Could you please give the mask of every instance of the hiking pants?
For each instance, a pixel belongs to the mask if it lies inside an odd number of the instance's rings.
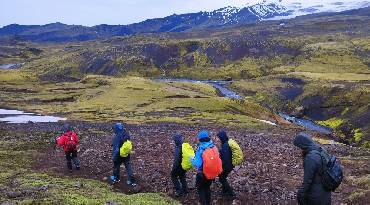
[[[71,152],[65,152],[65,154],[67,162],[67,166],[69,170],[72,170],[72,160],[74,165],[75,165],[76,169],[79,169],[80,167],[80,162],[77,156],[77,151],[73,151]]]
[[[188,191],[188,189],[186,179],[186,171],[181,168],[179,168],[179,169],[171,171],[171,179],[173,183],[175,190],[178,193],[187,193]]]
[[[219,179],[219,180],[222,185],[222,192],[231,196],[235,196],[235,194],[231,186],[230,185],[227,180],[228,175],[232,172],[230,171],[224,171],[220,174]]]
[[[127,176],[127,180],[133,181],[133,171],[130,162],[130,155],[128,155],[128,156],[124,158],[120,157],[115,161],[114,160],[113,174],[117,180],[120,178],[120,167],[123,162],[126,170]]]
[[[212,183],[213,180],[209,180],[202,174],[204,173],[197,173],[196,178],[196,185],[199,197],[199,202],[203,205],[210,205],[211,203],[211,192],[210,187]]]

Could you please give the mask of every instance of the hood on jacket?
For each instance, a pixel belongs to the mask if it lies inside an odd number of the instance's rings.
[[[199,132],[198,135],[199,140],[206,138],[209,138],[209,134],[207,130],[203,130]]]
[[[122,133],[123,133],[124,127],[122,123],[116,123],[114,126],[114,131],[116,135],[118,135]]]
[[[176,146],[178,147],[182,145],[183,141],[183,136],[181,134],[177,134],[173,136],[173,140],[174,140]]]
[[[217,136],[218,136],[221,142],[224,143],[228,141],[228,137],[226,131],[222,130],[223,131],[218,132]]]
[[[123,139],[123,138],[127,137],[126,135],[126,131],[124,125],[121,123],[116,123],[114,126],[114,131],[116,136]]]
[[[71,127],[69,123],[64,123],[63,128],[63,132],[66,133],[71,131]]]
[[[314,142],[311,138],[309,134],[302,132],[295,137],[293,144],[301,149],[305,152],[308,152],[312,150],[316,150],[321,151],[321,147]]]

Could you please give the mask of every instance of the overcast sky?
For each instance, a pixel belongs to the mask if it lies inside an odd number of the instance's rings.
[[[261,0],[0,0],[0,27],[13,23],[30,25],[35,24],[44,24],[56,22],[60,22],[68,24],[73,24],[86,25],[90,26],[100,24],[126,24],[138,22],[151,18],[160,17],[164,17],[175,13],[179,14],[183,13],[203,11],[209,11],[230,5],[242,5],[248,3],[254,3]]]
[[[139,22],[151,18],[159,18],[174,14],[179,14],[203,11],[210,11],[227,6],[240,6],[253,5],[264,0],[0,0],[0,27],[15,23],[29,25],[37,25],[58,22],[69,24],[93,26],[93,25],[104,24],[122,25]],[[344,5],[350,6],[359,2],[370,1],[370,0],[265,0],[268,2],[274,2],[281,1],[281,4],[286,6],[298,2],[307,7],[309,6],[325,4],[327,6],[339,1]]]

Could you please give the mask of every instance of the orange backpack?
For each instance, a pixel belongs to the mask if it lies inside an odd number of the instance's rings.
[[[219,153],[216,147],[212,147],[205,150],[202,155],[203,163],[203,173],[207,179],[212,180],[214,179],[222,173],[222,162],[220,158]]]

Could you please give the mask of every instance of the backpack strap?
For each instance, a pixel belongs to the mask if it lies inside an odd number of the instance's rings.
[[[322,163],[322,171],[321,175],[322,175],[326,172],[328,168],[327,165],[330,159],[330,155],[323,150],[321,151],[316,150],[312,150],[311,152],[310,150],[310,153],[314,153],[319,155],[321,159]]]
[[[73,141],[72,132],[73,131],[70,131],[68,136],[69,140],[69,141]]]

